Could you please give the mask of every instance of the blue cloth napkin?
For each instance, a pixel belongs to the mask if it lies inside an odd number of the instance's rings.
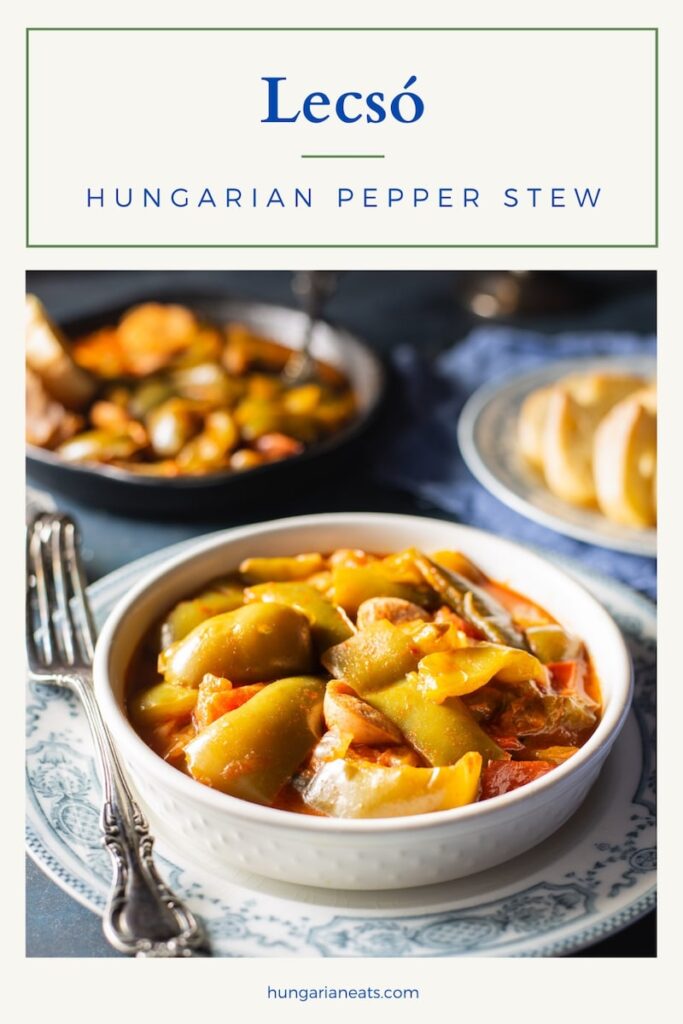
[[[465,340],[430,361],[416,346],[402,346],[394,352],[394,366],[403,383],[405,398],[403,422],[411,427],[396,432],[381,460],[380,474],[385,481],[417,495],[455,516],[459,521],[579,560],[591,569],[617,579],[654,598],[656,593],[656,560],[617,552],[571,539],[535,523],[512,510],[490,494],[472,477],[460,454],[456,437],[457,419],[466,400],[481,384],[505,379],[547,364],[549,360],[586,356],[642,354],[656,353],[656,338],[619,333],[564,334],[549,336],[530,331],[500,327],[476,328]]]

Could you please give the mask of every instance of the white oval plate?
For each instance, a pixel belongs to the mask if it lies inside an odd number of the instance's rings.
[[[597,371],[631,372],[654,378],[657,362],[650,356],[584,358],[560,361],[502,383],[498,381],[479,388],[465,404],[458,421],[458,443],[467,466],[480,483],[500,500],[529,519],[576,539],[620,551],[651,557],[656,556],[656,530],[634,528],[612,522],[598,512],[574,506],[558,498],[547,489],[540,474],[521,457],[516,444],[518,418],[522,403],[531,391],[554,382],[567,374]]]
[[[200,874],[159,843],[157,860],[163,877],[206,923],[214,955],[331,957],[504,955],[549,956],[572,952],[616,932],[654,907],[656,852],[654,776],[656,630],[654,605],[625,587],[562,562],[606,606],[625,632],[636,668],[634,707],[597,783],[579,811],[557,834],[523,856],[489,871],[453,882],[410,890],[361,893],[324,890],[277,883],[233,869],[223,877]],[[99,835],[99,789],[85,717],[73,696],[56,688],[29,684],[27,715],[27,840],[30,856],[57,884],[90,909],[102,913],[111,869]],[[89,589],[96,619],[100,626],[116,601],[148,571],[195,541],[188,541],[142,559],[100,580]]]

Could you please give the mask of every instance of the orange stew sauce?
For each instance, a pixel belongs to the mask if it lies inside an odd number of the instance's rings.
[[[601,711],[600,687],[586,647],[531,599],[489,579],[460,552],[439,552],[429,558],[414,550],[385,555],[342,549],[326,554],[308,553],[286,558],[252,558],[176,606],[144,637],[128,669],[127,714],[143,740],[169,763],[203,783],[237,797],[292,812],[345,817],[381,817],[444,810],[501,795],[544,776],[575,755],[597,727]]]

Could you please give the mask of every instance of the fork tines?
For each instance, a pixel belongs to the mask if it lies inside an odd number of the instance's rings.
[[[33,675],[52,676],[89,667],[93,659],[95,632],[86,599],[84,576],[80,560],[76,524],[67,516],[40,512],[31,521],[27,530],[27,572],[26,629],[29,666]]]

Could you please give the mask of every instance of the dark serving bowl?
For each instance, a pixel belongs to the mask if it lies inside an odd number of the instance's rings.
[[[385,390],[385,375],[381,362],[356,336],[321,320],[315,327],[312,348],[313,355],[341,369],[347,374],[358,404],[357,416],[337,433],[290,458],[240,472],[222,471],[206,475],[168,478],[139,475],[115,467],[66,463],[54,452],[29,445],[27,449],[27,469],[33,481],[83,502],[124,514],[151,517],[208,518],[223,510],[235,508],[268,497],[271,507],[276,506],[278,493],[291,494],[293,487],[301,487],[338,467],[359,450],[359,444],[379,409]],[[278,306],[213,297],[175,296],[152,296],[139,301],[176,302],[185,305],[201,316],[217,323],[237,321],[294,349],[300,348],[305,331],[306,319],[302,312]],[[60,326],[67,336],[75,338],[117,321],[131,304],[106,308],[95,315],[61,322]]]

